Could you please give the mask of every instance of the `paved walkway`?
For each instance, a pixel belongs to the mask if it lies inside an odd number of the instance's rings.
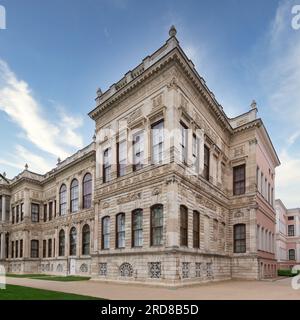
[[[110,284],[92,280],[87,281],[69,282],[50,281],[21,278],[15,278],[7,277],[7,283],[11,284],[65,292],[116,300],[161,299],[172,300],[181,299],[201,299],[205,300],[212,299],[221,300],[228,299],[233,300],[244,299],[248,300],[251,299],[267,300],[274,299],[300,299],[300,290],[294,290],[291,286],[291,278],[286,278],[275,281],[227,281],[174,289],[154,287],[148,287],[139,285],[123,284]]]

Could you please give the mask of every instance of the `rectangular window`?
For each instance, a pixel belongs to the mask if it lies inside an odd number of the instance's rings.
[[[125,246],[125,214],[123,213],[121,213],[117,215],[116,224],[116,247],[119,248],[124,248]]]
[[[246,251],[246,225],[244,224],[236,224],[238,225],[234,225],[234,252],[237,253],[245,253]]]
[[[47,220],[47,204],[44,204],[44,222],[48,221]]]
[[[110,245],[110,217],[104,217],[102,220],[102,249],[109,249]]]
[[[132,212],[132,246],[135,247],[141,247],[143,244],[143,210],[141,209],[137,209]]]
[[[245,164],[239,166],[237,166],[233,168],[233,193],[234,195],[238,195],[245,194]]]
[[[50,222],[52,220],[53,212],[53,202],[49,202],[49,215],[48,218]]]
[[[105,150],[103,154],[103,182],[105,183],[111,181],[111,148],[109,148]]]
[[[180,245],[183,246],[188,246],[188,209],[184,206],[181,205],[180,208]]]
[[[289,221],[293,221],[294,220],[294,216],[289,216],[288,219]]]
[[[264,176],[262,172],[261,174],[261,190],[260,191],[263,196],[264,192],[264,184],[263,186],[264,180]]]
[[[199,171],[199,140],[195,134],[193,136],[192,149],[193,165],[193,169],[197,175]]]
[[[31,258],[38,258],[39,256],[39,241],[37,240],[31,240]]]
[[[151,245],[154,246],[158,246],[163,244],[163,205],[154,205],[151,209]]]
[[[20,243],[20,258],[23,258],[23,241],[21,238]]]
[[[200,216],[199,212],[195,211],[193,213],[193,247],[195,248],[199,248],[200,246]]]
[[[294,225],[288,225],[288,236],[294,236]]]
[[[22,203],[20,208],[21,212],[21,221],[25,220],[24,219],[24,204]]]
[[[188,131],[186,126],[181,122],[180,125],[181,136],[180,137],[180,147],[181,157],[181,161],[186,164],[187,162],[187,145]]]
[[[161,121],[153,125],[152,126],[152,158],[153,164],[161,164],[163,161],[164,138],[164,122],[162,119]]]
[[[12,224],[16,223],[15,222],[15,207],[12,207]]]
[[[209,173],[210,169],[210,151],[209,149],[205,144],[204,149],[204,166],[203,175],[206,180],[209,181],[210,171]]]
[[[39,222],[39,205],[37,204],[32,203],[31,206],[31,218],[32,222]]]
[[[20,241],[16,240],[15,245],[15,257],[18,258],[19,254],[19,242]]]
[[[11,244],[11,258],[14,258],[14,249],[15,249],[14,245],[14,241],[12,241]]]
[[[48,257],[52,257],[52,239],[48,239]]]
[[[16,208],[16,223],[20,222],[19,221],[19,205],[17,205]]]
[[[122,142],[117,143],[117,155],[118,167],[117,169],[118,177],[124,176],[126,173],[126,158],[127,160],[126,151],[127,151],[126,146],[126,141],[122,141]]]
[[[46,244],[47,244],[46,240],[43,240],[43,258],[46,258]]]
[[[145,133],[141,132],[136,134],[133,136],[133,171],[136,171],[142,168],[143,168],[144,158],[144,134]]]

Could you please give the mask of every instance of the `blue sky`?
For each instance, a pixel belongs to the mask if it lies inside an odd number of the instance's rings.
[[[0,32],[0,171],[12,177],[21,171],[27,162],[30,169],[42,173],[55,166],[57,157],[63,158],[89,143],[93,137],[94,123],[86,114],[93,108],[97,86],[105,90],[141,61],[146,56],[154,51],[166,41],[170,25],[175,24],[180,43],[230,117],[248,110],[252,99],[258,102],[259,116],[263,118],[283,165],[277,171],[277,195],[290,207],[300,206],[300,105],[300,30],[291,29],[291,7],[300,2],[296,0],[278,1],[274,0],[254,1],[239,0],[155,1],[115,0],[43,0],[0,0],[0,4],[6,7],[7,29]]]

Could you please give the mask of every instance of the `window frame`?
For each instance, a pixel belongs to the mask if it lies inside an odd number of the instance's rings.
[[[124,212],[123,212],[116,214],[116,247],[117,249],[121,249],[125,248],[126,244],[126,240],[125,236],[126,236],[125,232],[126,228],[126,217]],[[123,224],[122,222],[123,220]],[[120,220],[122,221],[119,221]]]
[[[132,229],[132,247],[142,247],[143,245],[143,209],[142,209],[139,208],[132,211],[132,225],[131,223]],[[142,222],[134,220],[136,219],[138,220],[140,219],[141,221]],[[141,218],[138,218],[136,217],[141,216]],[[137,235],[138,233],[138,237]]]
[[[59,212],[60,216],[63,216],[67,214],[67,188],[66,184],[62,184],[59,191]]]
[[[101,235],[102,233],[101,242],[101,246],[102,250],[106,250],[110,249],[110,223],[111,221],[110,216],[105,216],[102,218],[101,229]],[[108,244],[107,246],[105,245]],[[108,229],[108,233],[107,231]]]
[[[184,205],[180,205],[180,246],[188,247],[188,208]]]
[[[112,180],[111,173],[112,164],[111,163],[111,147],[107,147],[103,152],[103,183],[106,183],[111,181]]]
[[[59,232],[59,245],[58,252],[59,250],[58,254],[60,258],[61,257],[65,256],[65,230],[63,229],[62,228]]]
[[[159,165],[163,163],[164,159],[164,139],[165,141],[164,132],[164,119],[161,119],[151,124],[151,154],[152,164],[154,164]],[[162,131],[162,141],[159,139],[158,143],[155,143],[155,141],[154,130],[158,130]],[[157,160],[156,157],[156,147],[158,151],[157,156],[158,154]],[[158,129],[154,128],[156,127],[160,127]],[[159,135],[160,137],[160,132]]]
[[[193,210],[193,248],[200,248],[200,212],[196,210]]]
[[[74,226],[70,229],[69,236],[69,255],[72,256],[76,256],[77,254],[77,230]],[[74,229],[74,233],[73,231]]]
[[[31,258],[39,258],[39,240],[33,239],[32,239],[30,243],[32,245],[30,246],[31,252]],[[37,245],[36,246],[34,249],[33,244]],[[33,254],[34,253],[36,254]]]
[[[40,209],[40,205],[36,203],[31,203],[31,222],[36,223],[40,222],[39,221]],[[33,211],[34,208],[37,208],[37,211]]]
[[[83,205],[82,203],[83,209],[90,209],[92,206],[92,191],[93,187],[92,184],[93,178],[91,173],[89,172],[87,172],[84,176],[82,184],[82,193]]]
[[[150,226],[151,230],[150,235],[150,245],[153,247],[163,246],[164,236],[164,206],[161,204],[156,204],[150,207]],[[161,209],[160,214],[161,216],[157,218],[155,217],[154,216],[156,212],[154,210],[158,209],[156,210]],[[159,231],[159,243],[154,240],[157,239],[155,234],[158,229]],[[158,220],[161,220],[161,223],[157,224],[153,222]]]
[[[246,192],[246,164],[241,164],[236,166],[235,166],[232,168],[233,172],[233,195],[235,196],[244,195]],[[242,170],[242,173],[244,174],[242,174],[237,170]]]
[[[70,211],[71,213],[75,213],[79,211],[79,183],[77,179],[75,178],[74,178],[71,183],[70,188]]]
[[[210,179],[210,149],[205,143],[204,148],[204,161],[203,176],[205,180],[209,181]]]
[[[90,245],[91,241],[90,236],[90,226],[87,224],[85,224],[82,228],[82,255],[90,255]],[[88,230],[85,230],[86,229]]]
[[[246,253],[247,248],[246,247],[246,224],[242,223],[238,223],[233,226],[233,235],[234,249],[234,253]],[[239,229],[239,228],[243,229],[242,231],[237,229]],[[238,245],[238,242],[242,242],[240,243]]]

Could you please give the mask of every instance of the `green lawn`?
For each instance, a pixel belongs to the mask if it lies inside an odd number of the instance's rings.
[[[6,275],[7,277],[24,278],[39,279],[43,280],[58,281],[64,281],[68,282],[69,281],[83,281],[91,279],[89,278],[91,277],[75,276],[57,276],[53,275],[37,274],[8,274]]]
[[[85,296],[67,293],[52,291],[45,290],[27,287],[22,286],[10,285],[6,285],[6,289],[2,290],[0,288],[0,300],[102,300],[95,297]]]

